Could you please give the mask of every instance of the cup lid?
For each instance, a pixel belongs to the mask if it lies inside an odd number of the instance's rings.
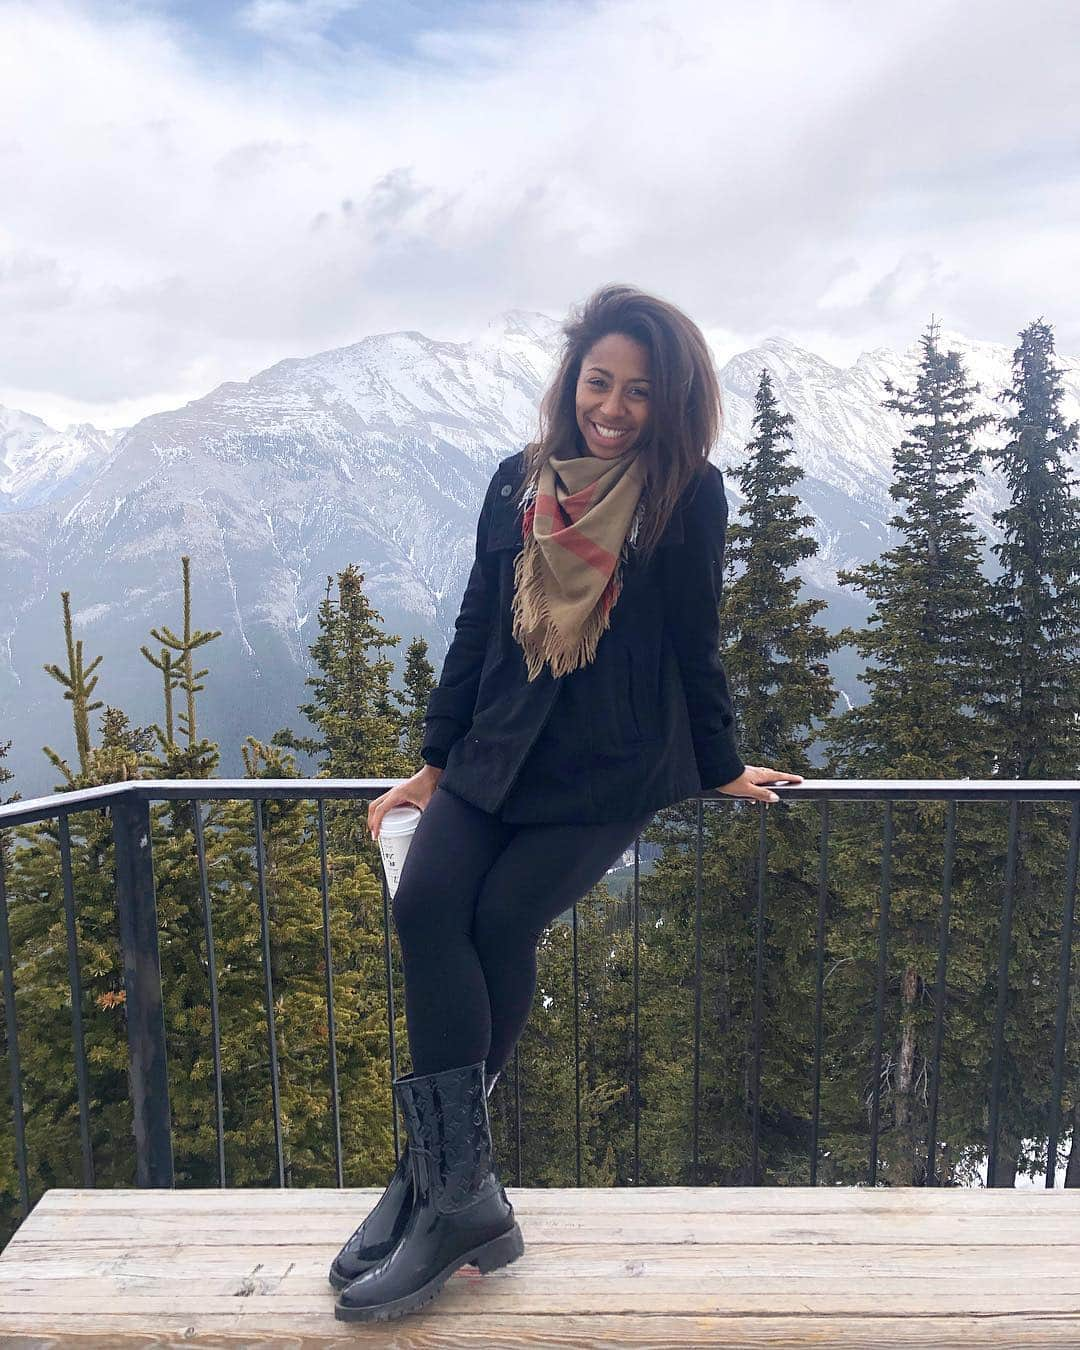
[[[417,821],[422,813],[417,807],[411,805],[391,808],[382,817],[379,827],[380,836],[384,833],[396,834],[401,833],[410,833],[414,828]]]

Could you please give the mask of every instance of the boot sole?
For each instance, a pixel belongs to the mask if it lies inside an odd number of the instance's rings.
[[[515,1221],[514,1227],[507,1232],[465,1253],[450,1263],[434,1277],[411,1294],[389,1302],[364,1308],[350,1308],[339,1303],[335,1304],[335,1319],[348,1321],[384,1321],[397,1318],[419,1309],[434,1299],[454,1272],[466,1265],[473,1265],[483,1274],[512,1263],[524,1254],[524,1243],[520,1228]]]

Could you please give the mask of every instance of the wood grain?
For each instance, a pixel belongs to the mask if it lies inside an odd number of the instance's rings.
[[[462,1269],[428,1309],[396,1322],[366,1326],[336,1322],[326,1271],[335,1251],[380,1193],[373,1190],[53,1190],[44,1195],[0,1257],[0,1344],[7,1350],[60,1346],[328,1347],[365,1345],[438,1350],[447,1347],[860,1346],[1075,1346],[1080,1344],[1080,1196],[1074,1191],[787,1187],[510,1190],[527,1245],[521,1261],[486,1276]]]

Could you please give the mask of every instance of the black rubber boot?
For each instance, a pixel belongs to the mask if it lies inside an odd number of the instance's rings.
[[[340,1290],[385,1258],[400,1240],[413,1206],[413,1190],[407,1141],[386,1189],[372,1210],[342,1247],[329,1268],[329,1281],[334,1288]],[[491,1094],[499,1075],[498,1071],[485,1078],[487,1096]],[[412,1076],[406,1075],[401,1082]]]
[[[470,1263],[484,1273],[515,1261],[525,1249],[512,1207],[494,1170],[483,1062],[431,1075],[398,1079],[394,1086],[406,1121],[414,1201],[401,1239],[387,1256],[345,1287],[337,1301],[334,1315],[341,1320],[388,1320],[415,1310],[432,1300],[455,1270]]]

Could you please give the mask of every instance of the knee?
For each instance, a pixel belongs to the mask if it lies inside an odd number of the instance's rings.
[[[477,909],[475,925],[475,939],[477,947],[485,956],[492,956],[502,960],[507,960],[523,953],[527,954],[534,951],[542,934],[542,929],[537,930],[505,904],[485,904],[481,902]]]

